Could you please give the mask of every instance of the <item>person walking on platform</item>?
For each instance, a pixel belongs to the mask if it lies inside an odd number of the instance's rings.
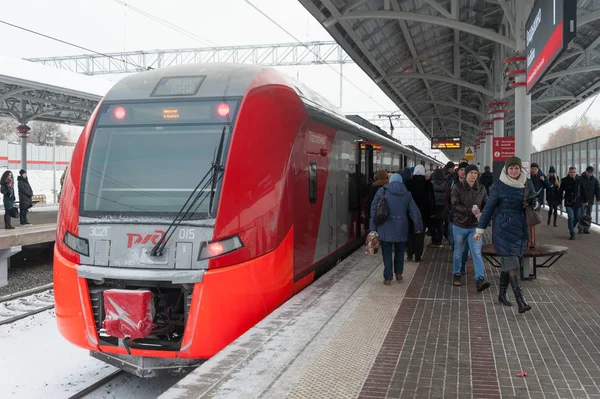
[[[548,173],[548,183],[549,185],[546,190],[546,197],[549,207],[547,224],[550,226],[551,218],[554,214],[554,219],[553,226],[557,228],[558,207],[561,201],[560,192],[560,180],[556,174],[555,166],[550,166]]]
[[[489,191],[491,186],[493,183],[493,175],[490,170],[490,166],[485,166],[484,171],[485,172],[481,174],[479,181],[480,184],[484,186],[488,195],[489,195]]]
[[[454,215],[454,224],[453,228],[454,240],[454,254],[453,263],[454,285],[461,286],[462,272],[466,265],[466,260],[464,259],[465,247],[470,248],[474,264],[477,291],[483,291],[489,287],[489,283],[485,279],[484,266],[481,251],[482,245],[481,241],[474,241],[473,239],[481,212],[485,205],[487,198],[487,193],[484,187],[478,183],[478,168],[474,165],[468,165],[465,170],[465,179],[454,185],[451,195],[451,205]]]
[[[401,282],[404,266],[404,243],[407,241],[408,229],[409,224],[407,219],[410,218],[414,224],[416,233],[423,233],[423,224],[420,212],[411,195],[408,191],[403,183],[401,175],[397,174],[393,174],[388,183],[378,190],[372,203],[371,208],[370,230],[378,232],[382,250],[382,254],[384,265],[384,285],[390,285],[392,281],[394,272],[397,280]],[[381,225],[377,226],[374,219],[376,214],[377,207],[383,195],[385,195],[388,208],[388,215],[385,221]]]
[[[581,176],[582,182],[586,192],[587,200],[589,205],[585,207],[583,214],[587,215],[590,221],[591,220],[592,210],[595,198],[596,203],[600,202],[600,185],[598,180],[593,174],[595,169],[591,166],[587,166],[586,170]],[[579,233],[589,234],[589,228],[583,228],[580,223],[579,228]]]
[[[465,161],[464,163],[459,164],[458,169],[455,171],[453,179],[447,181],[446,186],[446,205],[449,212],[449,221],[448,236],[451,248],[454,248],[455,242],[454,244],[453,223],[454,213],[451,204],[451,195],[453,187],[458,183],[464,181],[465,175],[465,170],[468,165]],[[469,246],[465,244],[464,251],[462,256],[462,260],[463,265],[467,263],[468,257]],[[465,274],[465,270],[463,267],[462,273]]]
[[[0,179],[0,191],[3,195],[3,202],[5,213],[4,215],[5,229],[15,229],[11,224],[11,211],[14,206],[15,198],[13,176],[12,172],[7,170],[2,175]]]
[[[369,192],[368,205],[367,209],[370,211],[376,192],[383,186],[389,183],[388,174],[384,169],[379,169],[376,173],[376,180],[369,184]],[[371,216],[369,214],[369,219]]]
[[[447,213],[444,188],[445,184],[445,180],[444,171],[441,169],[437,169],[432,173],[431,180],[434,192],[435,208],[435,215],[430,224],[430,229],[432,233],[432,241],[431,246],[435,248],[443,248],[442,242],[443,234],[443,226],[447,217]]]
[[[492,229],[493,245],[501,258],[500,289],[498,299],[500,303],[506,306],[513,306],[508,300],[507,291],[509,283],[512,287],[518,307],[519,313],[524,313],[532,308],[525,301],[519,278],[519,273],[522,258],[527,248],[529,238],[525,210],[525,187],[527,183],[529,192],[533,193],[533,185],[522,169],[522,160],[517,157],[511,157],[506,162],[498,181],[492,186],[488,200],[479,220],[474,240],[479,242],[493,217]]]
[[[538,210],[544,205],[545,193],[545,189],[549,186],[547,178],[544,174],[539,168],[538,164],[534,162],[531,165],[530,179],[534,186],[535,192],[539,192],[537,197],[539,206]]]
[[[411,194],[419,209],[424,227],[428,225],[435,215],[435,200],[432,182],[425,180],[425,168],[421,165],[417,165],[414,170],[414,174],[411,180],[406,183],[406,188]],[[411,261],[414,255],[415,262],[420,262],[424,248],[424,233],[417,234],[414,223],[409,220],[409,226],[407,250],[407,260]]]
[[[19,209],[20,223],[23,226],[30,226],[31,224],[27,219],[27,214],[29,210],[33,205],[32,196],[33,198],[33,192],[28,179],[26,170],[21,169],[19,172],[18,181]]]
[[[561,179],[560,188],[560,196],[561,200],[564,199],[564,204],[567,209],[568,219],[568,224],[570,235],[570,240],[575,240],[575,235],[574,230],[581,217],[582,211],[582,207],[588,205],[587,194],[585,187],[583,186],[582,179],[577,175],[577,171],[575,167],[570,167],[569,169],[568,176]],[[562,204],[560,206],[562,210]]]

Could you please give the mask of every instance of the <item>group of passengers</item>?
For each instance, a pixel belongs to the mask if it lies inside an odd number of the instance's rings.
[[[5,171],[0,178],[0,191],[3,195],[3,202],[5,213],[4,215],[5,229],[14,229],[11,223],[11,218],[19,216],[21,226],[27,226],[31,225],[27,218],[27,214],[33,205],[33,192],[26,171],[21,169],[17,178],[18,184],[19,208],[15,207],[16,196],[15,195],[13,173],[9,170]]]
[[[428,172],[421,165],[389,175],[385,170],[378,170],[375,182],[371,182],[370,205],[370,230],[378,233],[384,264],[384,284],[391,285],[394,272],[397,280],[402,280],[405,246],[408,260],[421,261],[426,228],[431,236],[431,248],[443,248],[442,241],[446,237],[453,251],[453,285],[461,286],[470,250],[474,265],[476,289],[481,292],[491,285],[486,281],[482,255],[482,236],[492,220],[492,239],[496,252],[501,258],[499,293],[498,301],[506,306],[512,306],[507,297],[508,285],[512,286],[520,314],[530,310],[531,306],[525,302],[519,280],[519,271],[526,248],[535,246],[533,239],[535,232],[526,222],[526,207],[538,212],[547,200],[549,210],[547,224],[556,226],[558,208],[566,207],[571,241],[575,238],[575,227],[579,225],[579,233],[590,233],[584,224],[580,223],[582,216],[590,218],[594,198],[600,205],[600,183],[594,175],[594,168],[590,165],[580,177],[575,167],[570,167],[567,177],[560,179],[554,167],[550,166],[547,177],[540,169],[538,164],[532,163],[529,177],[524,171],[521,158],[511,157],[506,162],[496,183],[487,165],[483,173],[463,159],[457,166],[449,161],[444,168]],[[384,196],[387,207],[386,219],[376,224],[378,208]]]
[[[370,230],[377,232],[384,263],[384,284],[391,285],[395,273],[396,280],[401,281],[404,268],[404,248],[407,247],[407,260],[422,261],[425,226],[429,228],[432,239],[431,247],[442,248],[442,238],[445,234],[454,250],[453,264],[453,285],[461,286],[469,251],[472,255],[475,271],[475,281],[478,292],[487,289],[490,283],[486,281],[482,255],[482,235],[493,218],[493,243],[502,260],[501,264],[499,301],[504,305],[511,306],[507,296],[508,284],[512,286],[520,314],[532,308],[525,302],[519,280],[521,260],[527,247],[529,238],[525,215],[524,204],[536,201],[535,197],[525,198],[526,191],[535,194],[532,183],[523,172],[521,160],[515,156],[508,159],[497,182],[491,185],[489,167],[481,176],[477,167],[462,160],[457,167],[451,161],[443,168],[426,175],[424,167],[418,164],[413,171],[406,169],[400,174],[395,172],[390,178],[384,170],[377,171],[377,178],[371,185]],[[385,213],[381,209],[382,201],[386,206]]]

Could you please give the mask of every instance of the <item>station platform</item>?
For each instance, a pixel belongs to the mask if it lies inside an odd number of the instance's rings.
[[[12,224],[16,229],[8,230],[0,228],[0,288],[8,284],[8,278],[9,260],[11,256],[21,251],[22,247],[26,246],[50,243],[55,242],[57,223],[57,211],[51,208],[37,208],[33,207],[28,216],[28,220],[33,224],[30,226],[20,226],[18,218],[12,218]]]
[[[569,252],[552,267],[538,270],[537,280],[521,282],[527,299],[533,310],[519,315],[516,306],[504,307],[497,302],[498,271],[486,262],[486,273],[492,287],[482,293],[476,292],[471,260],[461,287],[452,286],[452,254],[449,247],[437,249],[428,248],[420,264],[405,262],[404,281],[383,286],[381,255],[368,256],[360,249],[162,395],[163,399],[192,398],[492,398],[600,398],[600,248],[597,234],[577,235],[576,241],[569,241],[566,220],[561,219],[558,229],[542,225],[537,228],[537,242],[569,246]],[[515,302],[511,291],[508,298]]]

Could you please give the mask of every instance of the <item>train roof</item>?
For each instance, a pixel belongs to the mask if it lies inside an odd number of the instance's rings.
[[[267,85],[272,83],[285,84],[294,89],[307,108],[347,129],[352,130],[366,140],[405,152],[418,152],[420,156],[438,164],[440,162],[417,150],[404,145],[378,128],[367,127],[353,116],[354,121],[343,115],[339,109],[324,97],[300,82],[273,68],[258,65],[223,63],[210,63],[208,64],[193,64],[181,65],[137,73],[125,77],[115,84],[105,96],[105,101],[130,101],[143,99],[206,98],[242,97],[247,91],[254,78],[261,72],[268,71],[260,83]],[[183,94],[165,89],[165,83],[169,79],[183,83],[177,90],[190,90]],[[175,82],[172,87],[178,86]]]

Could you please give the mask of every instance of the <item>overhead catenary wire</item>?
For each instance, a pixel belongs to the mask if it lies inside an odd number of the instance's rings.
[[[317,58],[340,76],[347,82],[353,86],[366,96],[376,104],[383,109],[387,108],[381,104],[371,96],[350,80],[329,64],[326,64],[317,52],[310,48],[309,46],[283,27],[249,0],[245,0],[248,4],[280,29],[314,54]]]
[[[576,129],[579,124],[585,117],[592,106],[595,102],[598,97],[598,96],[600,93],[596,95],[593,100],[588,106],[585,111],[578,119],[573,125],[571,128],[572,131]]]
[[[146,17],[167,27],[193,39],[197,40],[205,45],[213,47],[218,47],[218,45],[196,34],[167,21],[148,12],[138,8],[130,4],[120,0],[113,0],[113,1]]]
[[[144,68],[136,64],[126,60],[122,59],[103,53],[75,44],[43,33],[19,26],[3,20],[0,20],[0,23],[5,25],[25,31],[39,36],[71,46],[80,49],[87,51],[91,53],[103,56],[121,62],[128,64],[138,69],[143,70]]]

